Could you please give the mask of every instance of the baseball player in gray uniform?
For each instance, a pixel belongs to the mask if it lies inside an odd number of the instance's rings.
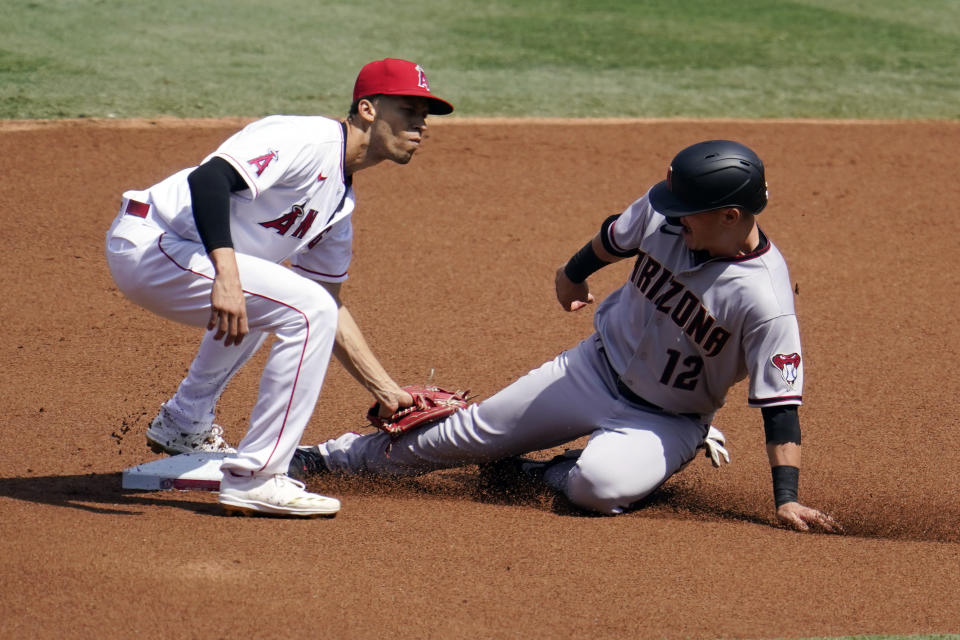
[[[566,311],[580,310],[595,301],[586,282],[589,275],[608,264],[632,257],[634,264],[626,283],[596,307],[594,334],[490,397],[430,426],[395,438],[382,432],[363,435],[349,433],[315,446],[298,448],[289,472],[301,478],[322,471],[377,474],[417,474],[445,467],[505,460],[564,494],[575,506],[603,514],[620,514],[650,494],[707,446],[716,465],[725,452],[723,435],[710,425],[731,386],[749,376],[749,405],[761,409],[778,521],[796,529],[841,530],[832,517],[797,501],[801,437],[797,409],[802,400],[803,374],[801,345],[790,280],[783,256],[755,221],[768,202],[763,163],[751,149],[735,141],[711,140],[689,146],[674,157],[666,177],[620,214],[605,219],[598,234],[556,272],[556,297]],[[588,435],[585,447],[542,462],[516,457],[527,452],[557,446]]]
[[[428,114],[449,114],[454,107],[432,94],[422,67],[410,61],[387,58],[364,65],[357,77],[349,116],[341,121],[315,116],[271,116],[254,122],[225,141],[198,166],[185,169],[146,189],[127,191],[106,240],[107,262],[117,286],[131,301],[170,319],[208,329],[186,377],[147,429],[147,442],[154,451],[172,454],[201,451],[225,453],[219,500],[229,511],[301,516],[332,515],[340,509],[339,500],[306,491],[304,485],[285,474],[317,400],[331,354],[335,353],[350,373],[369,389],[385,414],[412,403],[412,398],[394,382],[376,359],[339,295],[352,255],[353,174],[386,160],[406,165],[421,144]],[[271,333],[275,336],[261,379],[248,430],[236,449],[229,447],[214,420],[217,400],[232,377]]]

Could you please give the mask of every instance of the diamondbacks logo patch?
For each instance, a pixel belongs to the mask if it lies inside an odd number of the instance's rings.
[[[797,352],[790,354],[778,354],[772,357],[771,362],[780,372],[783,378],[788,384],[792,386],[798,377],[799,368],[801,363],[801,357]]]

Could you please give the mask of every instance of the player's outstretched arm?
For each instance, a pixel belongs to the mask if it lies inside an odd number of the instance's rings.
[[[608,264],[622,259],[607,252],[603,246],[600,234],[598,234],[578,251],[565,265],[558,268],[555,277],[555,288],[558,301],[565,311],[576,311],[596,301],[594,297],[590,292],[586,279],[593,273]]]
[[[842,533],[843,529],[831,516],[816,509],[802,505],[797,499],[799,470],[801,457],[801,445],[791,442],[783,443],[767,443],[767,452],[772,471],[777,520],[784,525],[798,531],[818,530],[830,533]]]
[[[389,375],[376,357],[349,311],[340,298],[340,284],[320,282],[334,298],[338,306],[338,323],[334,348],[334,354],[351,376],[369,390],[379,404],[381,417],[389,417],[399,408],[411,406],[414,401],[411,395],[400,387]]]

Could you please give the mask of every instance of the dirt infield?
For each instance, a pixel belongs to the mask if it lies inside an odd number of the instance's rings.
[[[959,274],[954,262],[960,226],[956,154],[960,123],[608,122],[585,123],[438,123],[410,167],[381,166],[357,176],[356,255],[344,298],[388,370],[402,383],[433,379],[487,396],[590,332],[590,313],[564,314],[553,299],[552,271],[613,213],[623,209],[661,176],[675,151],[702,138],[735,138],[755,148],[766,162],[772,200],[760,223],[787,256],[795,286],[806,360],[802,501],[832,513],[848,530],[845,536],[800,534],[776,528],[759,412],[747,408],[745,386],[734,388],[716,423],[727,435],[733,463],[718,471],[701,458],[664,486],[645,509],[615,518],[577,516],[546,495],[492,493],[471,467],[393,483],[334,479],[312,485],[345,503],[335,519],[303,521],[223,517],[211,492],[124,492],[121,469],[155,458],[143,444],[146,425],[183,376],[201,335],[134,307],[115,290],[103,259],[103,238],[125,188],[144,187],[198,160],[234,130],[236,123],[70,123],[0,126],[0,212],[5,250],[0,255],[4,285],[0,452],[0,638],[160,638],[292,637],[357,638],[771,638],[887,633],[960,632],[960,408]],[[334,363],[304,440],[314,442],[362,427],[368,395]],[[219,419],[233,442],[242,437],[263,361],[261,353],[234,381],[222,399]],[[605,296],[625,279],[626,262],[596,274],[593,291]],[[414,287],[429,287],[440,302],[427,307],[410,305]]]

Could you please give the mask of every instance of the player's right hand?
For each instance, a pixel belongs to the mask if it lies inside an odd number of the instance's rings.
[[[235,286],[224,284],[221,278],[217,277],[214,281],[211,297],[211,313],[207,326],[208,330],[216,330],[214,340],[224,339],[224,346],[239,345],[249,330],[244,296],[238,280]]]
[[[382,398],[375,395],[376,400],[379,406],[378,414],[382,418],[389,418],[400,409],[412,406],[414,403],[414,398],[410,393],[403,389],[398,387],[395,392],[389,393]]]
[[[240,280],[235,258],[232,249],[214,249],[210,256],[216,267],[216,274],[214,278],[211,293],[211,311],[207,326],[208,330],[216,330],[214,340],[224,339],[224,346],[239,345],[249,330],[244,294]]]
[[[589,287],[586,281],[582,283],[574,283],[567,277],[563,265],[556,271],[555,284],[557,299],[565,311],[575,311],[595,302],[595,298],[589,291]]]

